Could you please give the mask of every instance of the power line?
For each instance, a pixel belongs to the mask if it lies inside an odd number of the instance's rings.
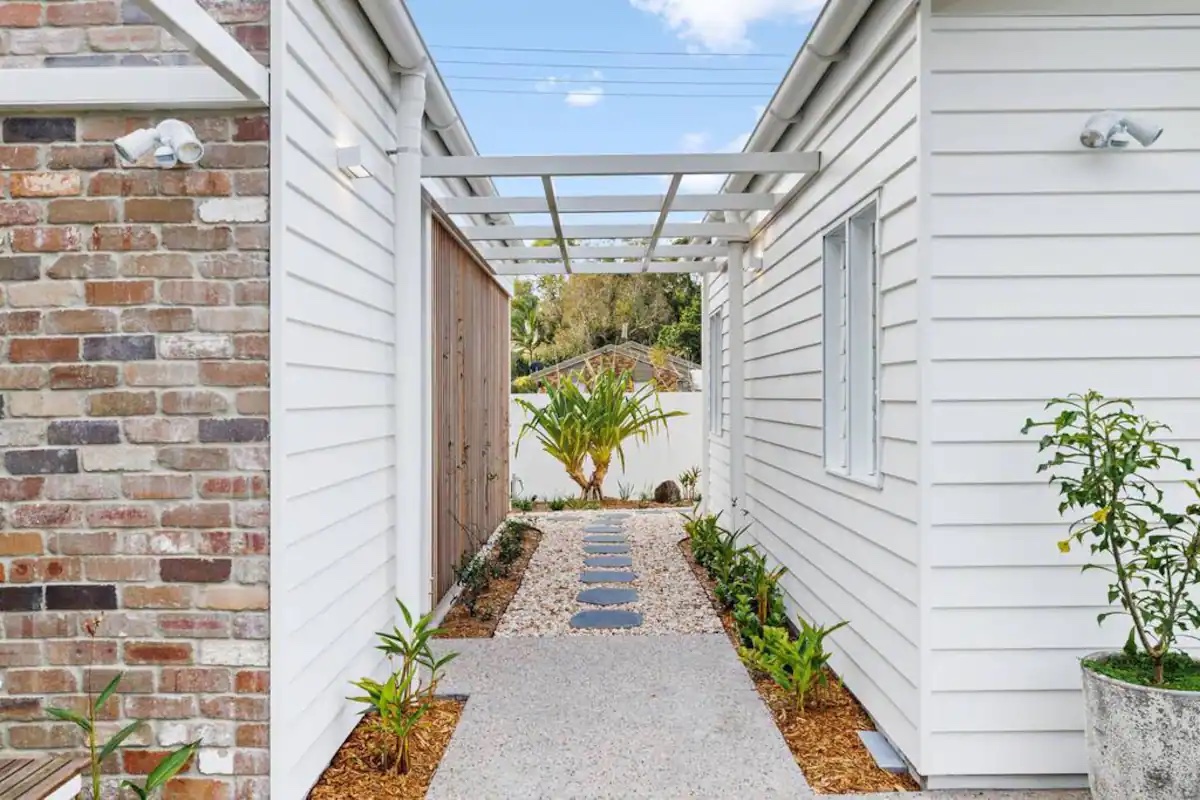
[[[513,67],[554,68],[613,70],[648,70],[671,71],[715,71],[738,72],[779,72],[778,68],[768,67],[739,67],[705,66],[631,65],[563,63],[552,63],[440,59],[437,64]]]
[[[776,53],[698,52],[645,51],[606,49],[512,47],[433,44],[432,48],[447,50],[489,51],[506,52],[581,54],[655,56],[700,58],[709,57],[770,58],[790,58],[794,54]]]
[[[714,80],[651,80],[631,79],[553,78],[541,79],[532,77],[471,75],[458,75],[446,74],[444,78],[454,80],[477,80],[507,82],[547,82],[555,85],[568,83],[591,84],[667,85],[728,86],[773,87],[778,84],[771,82],[724,81]]]
[[[592,95],[600,97],[635,97],[658,98],[689,98],[703,100],[713,98],[767,99],[765,94],[703,93],[639,93],[617,92],[590,92],[585,90],[565,91],[560,92],[552,91],[493,89],[459,88],[453,91],[458,93],[507,94],[545,96]]]

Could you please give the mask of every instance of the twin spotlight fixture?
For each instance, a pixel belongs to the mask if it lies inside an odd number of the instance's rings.
[[[201,160],[205,149],[190,125],[177,119],[167,119],[152,127],[139,129],[118,138],[114,142],[114,147],[122,162],[130,165],[149,153],[153,151],[155,163],[159,168],[170,169],[180,163],[192,166]]]
[[[1095,114],[1088,119],[1080,136],[1081,143],[1089,149],[1126,148],[1132,139],[1144,147],[1148,147],[1155,143],[1163,133],[1163,127],[1147,120],[1135,119],[1123,112],[1109,110]]]

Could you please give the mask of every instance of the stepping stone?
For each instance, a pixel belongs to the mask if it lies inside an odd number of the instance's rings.
[[[570,627],[578,629],[615,629],[639,627],[642,623],[642,615],[636,612],[624,610],[599,609],[595,610],[587,610],[576,613],[570,621]]]
[[[622,588],[595,588],[581,591],[577,597],[578,602],[591,605],[605,606],[632,603],[638,601],[638,595],[635,590]]]
[[[627,537],[617,534],[591,534],[584,537],[585,543],[600,544],[608,544],[627,543]]]
[[[583,529],[585,534],[618,534],[623,532],[623,529],[618,525],[601,525],[600,524],[587,526]]]
[[[630,583],[637,577],[634,573],[627,571],[615,571],[589,570],[580,573],[580,581],[585,584],[596,583]]]
[[[628,554],[632,551],[629,544],[589,544],[584,546],[584,552],[591,555],[609,554],[611,555],[624,554]]]
[[[584,563],[587,567],[611,569],[632,567],[632,560],[631,556],[619,555],[612,555],[608,556],[596,556],[585,559]]]
[[[612,520],[617,521],[630,518],[633,514],[621,512],[613,512],[604,514],[601,518],[605,520]]]

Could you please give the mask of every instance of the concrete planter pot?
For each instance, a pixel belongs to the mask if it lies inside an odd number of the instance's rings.
[[[1085,728],[1089,760],[1089,774],[1093,800],[1130,800],[1134,798],[1153,798],[1157,800],[1194,800],[1200,796],[1200,692],[1173,691],[1126,683],[1096,673],[1084,666],[1082,670],[1085,705]],[[1084,660],[1103,661],[1112,653],[1094,653]]]

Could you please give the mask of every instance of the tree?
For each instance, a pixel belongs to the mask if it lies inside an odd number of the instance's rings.
[[[702,342],[701,295],[697,290],[690,298],[687,305],[681,309],[678,321],[664,326],[660,329],[657,340],[657,345],[676,355],[699,364],[702,360]]]
[[[517,315],[515,308],[511,321],[511,335],[513,351],[519,357],[524,358],[530,365],[535,359],[536,351],[544,342],[536,307],[531,307]]]

